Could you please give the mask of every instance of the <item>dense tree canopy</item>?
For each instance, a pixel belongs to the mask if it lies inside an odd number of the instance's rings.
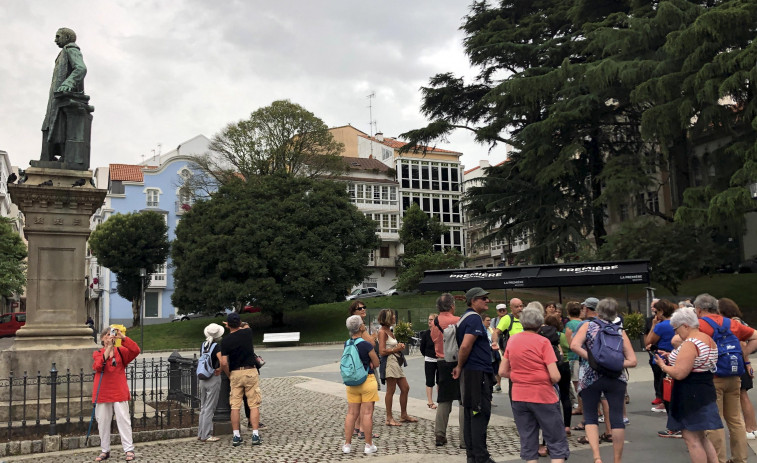
[[[208,200],[196,203],[177,226],[173,250],[175,290],[171,300],[180,311],[210,313],[223,308],[238,308],[252,300],[273,316],[274,324],[283,324],[283,313],[317,303],[332,302],[341,298],[355,285],[362,282],[367,272],[365,264],[371,250],[379,246],[374,223],[351,204],[343,184],[277,173],[258,177],[254,182],[238,181],[224,186]]]
[[[7,297],[23,293],[26,282],[26,265],[27,249],[18,232],[13,229],[11,220],[5,218],[0,218],[0,295]]]
[[[406,146],[429,145],[458,129],[470,130],[481,144],[510,143],[515,149],[507,164],[491,168],[482,185],[469,188],[466,195],[475,221],[481,224],[489,240],[529,236],[532,247],[526,253],[534,263],[545,263],[575,251],[590,237],[597,249],[605,242],[607,207],[634,206],[669,223],[675,217],[634,198],[669,187],[674,209],[688,201],[693,211],[679,211],[678,220],[704,213],[711,224],[736,217],[750,206],[745,185],[757,175],[754,141],[755,96],[750,83],[757,79],[757,47],[753,40],[757,18],[757,4],[748,1],[642,0],[609,1],[511,0],[497,2],[475,1],[463,23],[465,53],[480,72],[471,83],[450,74],[438,74],[423,89],[422,111],[431,121],[428,126],[402,135],[412,142]],[[693,144],[706,142],[707,138],[721,141],[702,167],[695,168]],[[721,171],[725,181],[718,185],[708,184],[696,175],[709,172],[710,165]],[[692,186],[702,190],[687,197]]]
[[[723,246],[715,245],[715,240],[708,230],[675,223],[655,221],[648,217],[622,225],[620,230],[609,236],[606,245],[600,250],[599,257],[606,260],[641,259],[649,259],[651,264],[651,279],[665,287],[673,294],[677,294],[679,286],[685,279],[699,275],[700,269],[712,263],[715,256],[726,251]]]
[[[334,140],[325,123],[311,112],[299,105],[286,100],[280,100],[252,112],[249,118],[230,124],[213,136],[207,153],[194,157],[193,169],[195,173],[190,188],[211,193],[221,185],[240,178],[246,181],[253,181],[264,175],[282,173],[312,177],[321,177],[339,172],[345,168],[340,155],[344,148],[342,144]]]
[[[116,274],[118,295],[132,302],[133,322],[135,326],[140,323],[140,317],[142,279],[140,269],[146,269],[148,276],[144,281],[145,287],[149,286],[150,276],[160,264],[165,264],[169,254],[168,229],[163,215],[149,211],[142,212],[125,214],[115,214],[99,225],[91,235],[89,241],[89,246],[99,265],[106,267]]]

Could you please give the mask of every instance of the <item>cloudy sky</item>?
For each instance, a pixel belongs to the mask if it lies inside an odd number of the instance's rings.
[[[92,1],[1,0],[0,20],[4,26],[4,59],[0,60],[0,150],[8,151],[12,164],[26,168],[30,159],[39,159],[42,123],[55,59],[59,50],[53,41],[56,30],[63,26],[75,29],[88,71],[84,86],[95,108],[93,125],[91,166],[95,167],[115,163],[137,163],[159,149],[164,153],[200,133],[210,137],[227,124],[247,117],[251,112],[278,99],[288,99],[304,106],[333,127],[349,124],[370,133],[368,95],[374,91],[373,114],[378,130],[391,137],[426,124],[420,112],[420,89],[433,74],[450,71],[465,76],[475,75],[462,51],[462,34],[458,29],[470,3],[466,0],[360,1],[337,0],[257,1],[148,1],[138,0]],[[469,135],[461,132],[438,146],[464,152],[463,162],[469,169],[485,158],[494,163],[505,159],[502,147],[488,154],[488,147],[475,144]]]

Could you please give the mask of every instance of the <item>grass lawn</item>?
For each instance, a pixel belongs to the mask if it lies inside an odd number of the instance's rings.
[[[242,319],[250,323],[253,328],[255,346],[261,346],[263,334],[267,332],[281,332],[300,331],[302,343],[345,341],[347,337],[345,322],[350,301],[315,305],[305,310],[286,314],[283,327],[272,328],[270,316],[263,314],[243,314]],[[744,314],[745,320],[753,325],[757,324],[757,292],[751,290],[757,286],[757,274],[719,274],[690,280],[682,284],[679,293],[691,297],[706,291],[716,297],[729,297],[738,303]],[[206,325],[212,322],[221,323],[225,319],[208,317],[186,321],[145,326],[145,346],[147,351],[183,349],[198,349],[204,339],[203,332]],[[414,331],[419,331],[427,328],[426,320],[429,313],[437,313],[435,302],[440,293],[426,293],[421,295],[391,296],[365,299],[369,318],[374,321],[380,309],[389,308],[397,310],[401,321],[412,321]],[[525,302],[536,300],[545,303],[558,298],[557,288],[540,288],[529,290],[491,290],[490,315],[495,315],[495,304],[518,296]],[[616,297],[624,307],[626,299],[626,286],[598,286],[562,288],[563,303],[572,300],[582,301],[587,296],[606,297]],[[644,307],[644,285],[628,285],[628,297],[633,308]],[[140,327],[128,328],[128,336],[139,344],[141,335]],[[669,297],[670,292],[653,284],[657,297]],[[465,302],[458,299],[456,311],[460,315],[465,309]],[[455,296],[462,296],[463,292],[454,292]]]

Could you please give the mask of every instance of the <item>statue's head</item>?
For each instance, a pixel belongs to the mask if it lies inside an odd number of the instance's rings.
[[[56,33],[55,39],[55,43],[61,48],[67,44],[72,43],[76,41],[76,34],[73,30],[69,28],[64,27],[59,29]]]

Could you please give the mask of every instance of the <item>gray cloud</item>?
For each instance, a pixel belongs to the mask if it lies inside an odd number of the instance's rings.
[[[150,2],[134,0],[99,2],[72,0],[62,3],[7,1],[0,6],[0,18],[9,19],[5,59],[0,61],[2,114],[0,128],[0,149],[8,151],[14,164],[25,167],[30,159],[38,158],[41,126],[54,59],[58,51],[52,40],[56,29],[64,25],[76,29],[89,72],[85,84],[96,108],[93,130],[93,167],[113,162],[136,163],[162,142],[165,151],[201,132],[209,137],[227,123],[246,117],[251,111],[285,97],[306,107],[332,126],[348,124],[369,132],[368,93],[375,91],[373,118],[388,137],[426,124],[419,112],[419,87],[438,71],[472,75],[462,54],[459,26],[468,4],[455,0],[352,2],[347,0],[284,2],[221,1]],[[447,148],[465,152],[464,163],[469,167],[486,157],[486,148],[474,144],[470,136],[462,133],[453,135]],[[492,161],[504,158],[500,153]]]

